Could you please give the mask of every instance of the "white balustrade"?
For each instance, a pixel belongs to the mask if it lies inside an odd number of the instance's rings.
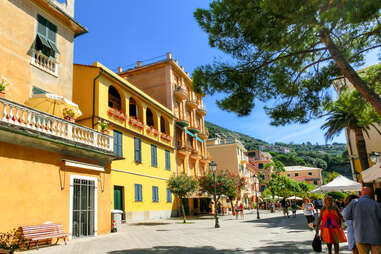
[[[36,50],[34,50],[32,54],[31,64],[47,72],[56,76],[58,76],[58,64],[56,59],[51,57],[49,57],[40,52]]]
[[[73,123],[64,119],[59,118],[34,109],[17,103],[12,102],[3,98],[0,98],[0,122],[4,122],[13,125],[32,130],[37,131],[43,134],[50,135],[90,146],[96,148],[105,150],[111,152],[113,151],[113,137],[96,131],[90,128]]]

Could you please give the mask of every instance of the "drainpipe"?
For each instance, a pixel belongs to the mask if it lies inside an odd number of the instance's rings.
[[[93,83],[93,99],[92,116],[92,129],[94,129],[95,125],[94,121],[95,119],[95,90],[96,80],[105,72],[103,71],[105,70],[101,69],[98,75],[94,78]]]

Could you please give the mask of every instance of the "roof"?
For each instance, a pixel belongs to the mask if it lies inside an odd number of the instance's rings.
[[[286,172],[299,171],[304,171],[319,170],[323,170],[320,168],[309,167],[301,166],[289,166],[285,167]]]

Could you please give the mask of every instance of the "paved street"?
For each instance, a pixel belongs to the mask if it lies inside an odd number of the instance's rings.
[[[63,245],[42,248],[38,251],[34,250],[23,253],[35,253],[44,254],[48,253],[63,254],[69,253],[88,254],[104,253],[115,254],[148,254],[152,253],[169,254],[179,253],[184,254],[190,253],[195,254],[255,253],[312,253],[311,242],[314,235],[313,231],[307,228],[304,216],[298,213],[297,218],[284,218],[279,213],[271,214],[262,212],[262,220],[256,220],[256,214],[247,214],[243,220],[235,220],[231,215],[221,218],[221,228],[214,230],[214,222],[209,216],[190,220],[191,224],[179,224],[180,220],[165,220],[128,224],[122,226],[120,232],[91,238],[71,240],[67,246]],[[340,253],[350,253],[347,249],[347,244],[342,244]]]

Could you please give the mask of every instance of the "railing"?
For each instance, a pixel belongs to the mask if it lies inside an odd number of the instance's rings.
[[[206,111],[206,106],[204,104],[198,103],[198,109],[204,111]]]
[[[31,63],[32,64],[37,67],[53,75],[58,76],[58,64],[56,60],[56,59],[46,56],[42,53],[34,49],[32,58]]]
[[[0,97],[0,122],[6,123],[35,131],[46,135],[50,135],[90,146],[111,152],[113,152],[113,137],[101,133],[94,130],[48,114],[34,109],[8,100]]]

